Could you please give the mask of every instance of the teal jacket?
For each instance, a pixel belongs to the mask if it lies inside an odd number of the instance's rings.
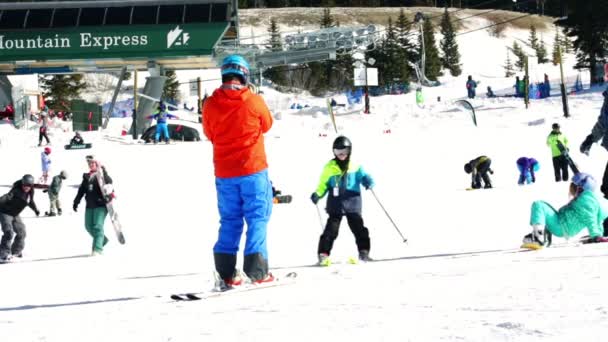
[[[566,205],[559,209],[558,213],[558,217],[560,224],[560,228],[569,236],[574,236],[580,232],[587,227],[590,237],[603,236],[603,222],[608,216],[608,212],[605,204],[605,200],[591,191],[584,191]]]
[[[362,167],[350,161],[346,172],[342,171],[334,158],[325,165],[316,192],[320,199],[328,193],[327,205],[326,209],[328,214],[339,215],[346,213],[361,213],[362,209],[361,192],[361,185],[367,188],[371,188],[375,185],[372,177],[364,171]]]

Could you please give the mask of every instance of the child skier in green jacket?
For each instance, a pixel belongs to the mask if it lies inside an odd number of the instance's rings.
[[[360,189],[361,185],[370,190],[374,185],[373,179],[359,166],[350,161],[352,146],[351,142],[347,137],[338,136],[333,143],[333,152],[335,157],[328,162],[324,168],[317,190],[311,196],[311,201],[316,205],[323,196],[328,193],[326,210],[329,216],[325,227],[319,241],[318,249],[319,265],[326,266],[330,265],[329,256],[334,242],[338,235],[340,223],[343,216],[346,216],[348,224],[355,238],[359,253],[359,259],[363,261],[372,261],[369,256],[370,244],[369,231],[364,225],[361,214],[362,210],[362,202]]]
[[[578,234],[585,228],[589,231],[590,242],[607,242],[608,239],[602,237],[604,232],[603,223],[608,216],[605,200],[594,193],[596,185],[595,179],[591,175],[584,173],[578,173],[572,179],[569,190],[569,194],[571,198],[570,202],[558,210],[556,210],[545,201],[536,201],[532,202],[530,223],[533,228],[533,232],[525,236],[523,240],[524,244],[550,245],[552,235],[568,239]],[[543,236],[543,227],[544,231],[546,236]]]
[[[560,130],[560,126],[557,122],[552,125],[552,130],[548,136],[546,143],[550,147],[551,151],[556,183],[557,182],[569,180],[568,169],[568,161],[566,156],[561,148],[565,148],[567,151],[568,145],[568,140],[563,134]],[[560,148],[560,143],[562,147]]]

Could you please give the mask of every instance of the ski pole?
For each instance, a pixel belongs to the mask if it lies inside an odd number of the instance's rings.
[[[319,208],[318,204],[315,204],[315,208],[316,207],[319,220],[321,228],[322,228],[322,232],[324,230],[324,226],[322,217],[321,212]]]
[[[407,240],[403,235],[391,217],[382,204],[378,197],[375,193],[372,187],[370,189],[374,197],[386,215],[403,240],[404,243],[407,243]]]

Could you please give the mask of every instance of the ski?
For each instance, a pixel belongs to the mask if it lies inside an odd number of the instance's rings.
[[[221,296],[232,293],[236,293],[252,291],[275,287],[292,284],[297,276],[297,272],[290,272],[283,277],[279,277],[271,282],[258,284],[252,283],[248,283],[235,287],[230,287],[224,290],[220,290],[214,289],[210,291],[196,292],[191,292],[179,294],[173,294],[169,297],[175,301],[197,301]]]
[[[118,240],[120,244],[125,244],[125,239],[122,230],[122,226],[118,218],[118,214],[114,208],[111,200],[110,202],[106,203],[106,207],[116,234]],[[97,181],[100,188],[103,194],[104,198],[113,194],[107,191],[104,177],[103,166],[98,162],[98,168],[96,174]]]

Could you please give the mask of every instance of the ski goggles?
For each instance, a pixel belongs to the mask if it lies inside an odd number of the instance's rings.
[[[345,148],[341,149],[333,149],[333,151],[334,155],[339,156],[348,156],[350,149],[348,148]]]
[[[239,65],[240,64],[230,63],[232,64],[227,64],[222,66],[221,69],[223,75],[226,71],[230,70],[231,71],[238,71],[242,72],[245,76],[249,75],[249,70],[243,66]]]

